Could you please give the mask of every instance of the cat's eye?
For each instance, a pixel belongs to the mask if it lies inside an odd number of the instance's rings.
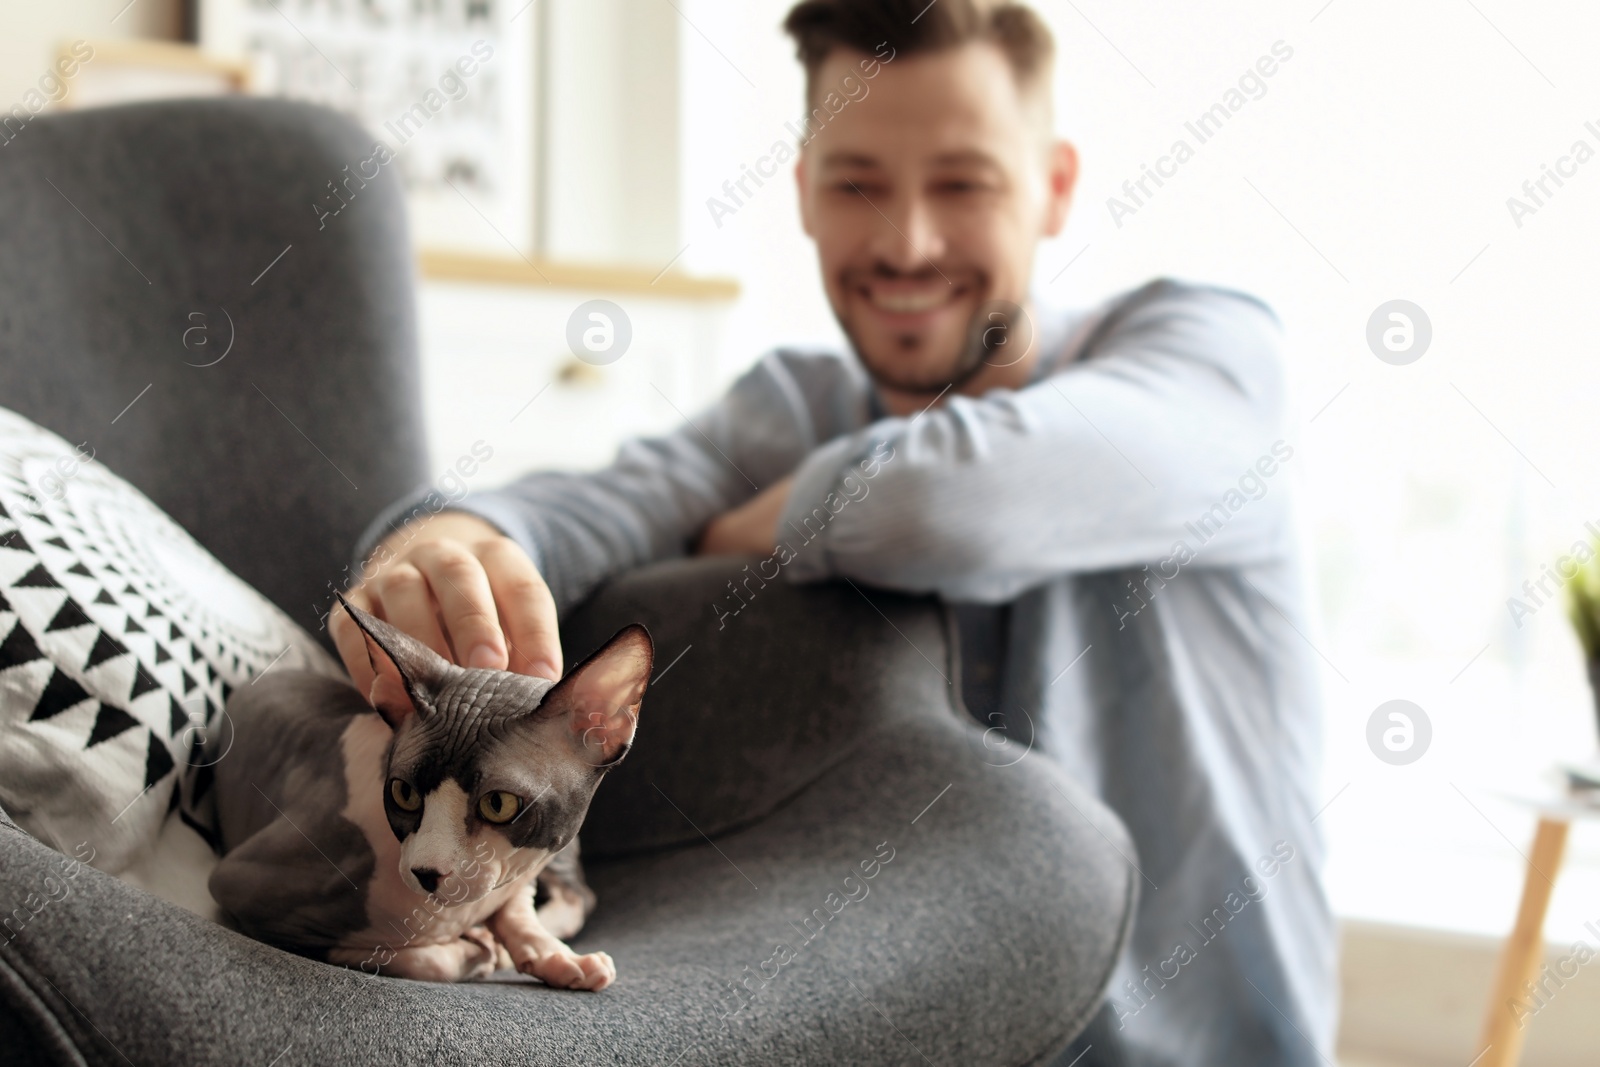
[[[422,799],[418,792],[410,783],[398,778],[393,778],[390,783],[390,795],[395,804],[402,810],[408,812],[414,812],[420,809],[422,805]]]
[[[480,800],[478,805],[479,813],[485,820],[492,823],[503,824],[514,818],[520,809],[521,803],[520,798],[513,794],[505,791],[494,791],[485,794]]]

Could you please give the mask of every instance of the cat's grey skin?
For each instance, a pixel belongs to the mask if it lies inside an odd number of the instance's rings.
[[[232,694],[226,710],[235,730],[229,751],[216,765],[216,798],[224,855],[209,883],[215,899],[249,936],[301,954],[384,973],[437,980],[471,979],[508,965],[564,988],[601,989],[616,975],[605,952],[578,957],[560,939],[574,934],[594,905],[577,861],[576,835],[598,782],[630,747],[654,653],[643,626],[629,626],[557,683],[507,672],[456,667],[388,624],[345,604],[365,634],[376,677],[370,701],[347,682],[301,672],[270,672]],[[546,903],[535,913],[532,884],[541,876]]]
[[[271,930],[275,936],[260,938],[302,951],[366,925],[365,901],[342,883],[346,877],[359,887],[371,881],[375,855],[360,830],[340,814],[348,801],[340,738],[354,716],[375,714],[371,707],[350,683],[306,672],[278,670],[233,693],[225,710],[233,728],[232,744],[217,765],[215,784],[219,830],[225,857],[210,881],[213,895],[248,934]],[[287,803],[294,813],[292,825],[278,806]],[[321,855],[307,848],[305,838],[315,843]]]

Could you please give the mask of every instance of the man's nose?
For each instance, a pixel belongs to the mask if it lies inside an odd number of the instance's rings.
[[[899,270],[911,273],[926,270],[945,254],[945,243],[935,215],[925,198],[918,195],[898,195],[883,203],[871,201],[878,222],[873,243],[873,251],[877,258]]]

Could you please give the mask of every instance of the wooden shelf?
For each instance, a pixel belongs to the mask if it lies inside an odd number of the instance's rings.
[[[72,64],[80,71],[78,75],[61,79],[66,88],[55,104],[60,109],[116,103],[124,99],[143,99],[142,95],[125,96],[118,90],[95,95],[92,84],[108,79],[115,85],[118,71],[172,76],[193,79],[186,95],[211,95],[247,92],[251,85],[252,72],[248,63],[241,60],[212,55],[192,44],[140,38],[112,39],[58,43],[56,70],[66,70],[65,64]],[[90,99],[88,105],[82,105],[83,88],[74,89],[75,83],[90,82]],[[81,59],[74,51],[80,43],[89,47],[90,59]]]
[[[430,280],[636,293],[649,296],[709,301],[731,301],[740,294],[740,283],[733,278],[696,277],[672,270],[657,274],[643,267],[565,262],[424,249],[417,254],[422,277]]]

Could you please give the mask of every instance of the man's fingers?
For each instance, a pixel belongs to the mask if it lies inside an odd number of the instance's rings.
[[[559,680],[563,664],[555,603],[548,586],[522,548],[487,523],[471,517],[445,515],[422,527],[435,536],[409,537],[401,555],[390,554],[379,573],[345,595],[353,605],[383,619],[461,666],[499,668]],[[373,680],[363,633],[337,604],[328,621],[334,642],[355,684],[367,692]]]
[[[496,603],[484,565],[466,546],[456,541],[445,540],[421,545],[410,558],[426,579],[440,608],[449,642],[456,652],[456,661],[460,666],[506,669],[507,653],[496,609]]]
[[[486,542],[477,547],[510,648],[510,669],[516,672],[559,680],[563,665],[556,607],[550,589],[525,552],[511,539],[501,538]]]
[[[382,616],[387,622],[420,641],[447,660],[451,658],[450,648],[438,623],[434,598],[428,581],[417,567],[407,561],[394,564],[383,572],[368,589],[375,588],[377,601],[382,605]]]

